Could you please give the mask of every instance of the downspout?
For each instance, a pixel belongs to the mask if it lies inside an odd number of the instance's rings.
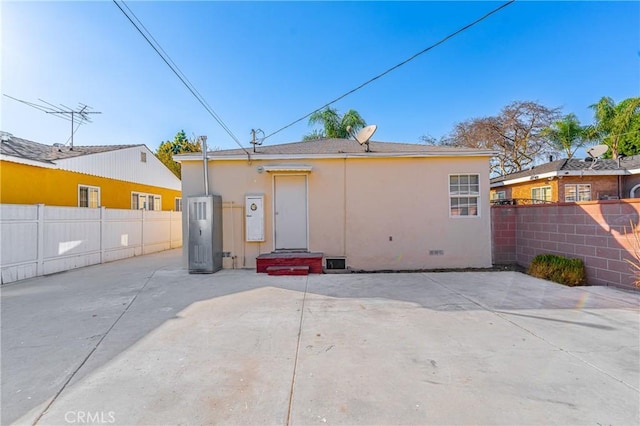
[[[623,198],[622,189],[622,175],[618,175],[618,198],[619,200]],[[621,158],[622,157],[618,156],[617,161],[618,171],[621,167]]]
[[[343,256],[347,257],[347,159],[345,155],[343,165]]]
[[[622,176],[620,175],[618,175],[618,199],[622,199],[623,198],[622,189]]]

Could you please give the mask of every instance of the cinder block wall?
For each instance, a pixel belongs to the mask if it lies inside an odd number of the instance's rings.
[[[491,221],[492,233],[492,258],[494,264],[517,264],[516,253],[516,206],[496,206],[491,209],[492,223]]]
[[[514,263],[527,267],[536,254],[549,253],[582,259],[585,263],[589,283],[593,285],[607,285],[634,288],[634,279],[631,268],[626,259],[634,260],[634,237],[631,231],[631,224],[638,224],[640,213],[640,199],[619,200],[573,203],[564,203],[548,205],[498,206],[492,208],[493,263],[497,264]]]

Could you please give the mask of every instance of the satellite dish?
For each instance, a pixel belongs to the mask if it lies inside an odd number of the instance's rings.
[[[608,150],[609,148],[608,146],[603,144],[604,145],[597,145],[590,148],[586,150],[587,154],[592,158],[596,159],[600,157],[605,154]]]
[[[373,135],[377,129],[377,125],[370,125],[361,129],[354,137],[361,145],[369,142],[370,139]]]
[[[370,125],[363,128],[354,136],[351,132],[351,126],[347,126],[346,131],[352,136],[353,136],[356,141],[362,145],[366,145],[366,151],[369,152],[369,141],[377,129],[377,125]]]

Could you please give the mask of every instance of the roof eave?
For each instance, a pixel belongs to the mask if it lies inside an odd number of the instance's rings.
[[[52,162],[48,161],[42,161],[29,159],[21,157],[12,156],[4,154],[0,154],[0,160],[5,161],[28,165],[33,166],[48,168],[58,168],[56,164]]]
[[[490,184],[491,188],[538,180],[556,177],[575,176],[617,176],[631,174],[635,174],[625,170],[595,170],[588,169],[584,170],[575,170],[555,171],[543,173],[538,175],[534,174],[518,178],[499,181]],[[640,169],[638,169],[637,173],[640,173]]]
[[[390,152],[380,153],[372,152],[350,153],[320,154],[264,154],[256,153],[251,155],[251,160],[255,161],[260,160],[294,160],[317,159],[334,159],[357,158],[363,159],[370,158],[399,158],[444,157],[492,157],[496,153],[492,151],[470,151],[466,152],[454,151],[441,151],[437,152]],[[222,155],[215,155],[215,153],[210,153],[206,156],[208,160],[226,160],[235,161],[248,159],[246,154]],[[182,154],[173,158],[176,162],[189,161],[198,161],[202,160],[202,154],[196,155]]]

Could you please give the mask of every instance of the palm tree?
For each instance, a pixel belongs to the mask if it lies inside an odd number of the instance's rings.
[[[640,97],[635,97],[624,100],[617,104],[609,97],[602,97],[599,102],[590,106],[595,112],[595,124],[589,128],[588,132],[590,137],[599,139],[605,144],[609,146],[612,158],[617,158],[619,153],[620,143],[632,130],[634,122],[640,112]]]
[[[310,115],[309,120],[309,125],[321,124],[323,128],[322,130],[316,130],[304,136],[302,140],[308,140],[328,138],[349,138],[349,133],[346,128],[350,126],[354,133],[366,126],[366,123],[357,111],[351,109],[341,116],[335,108],[326,107],[324,110],[317,111]]]
[[[586,133],[586,126],[582,126],[575,114],[572,113],[565,116],[560,120],[555,122],[549,127],[543,130],[543,134],[549,141],[553,148],[559,151],[566,153],[568,159],[572,158],[578,148],[582,147],[589,139]]]

